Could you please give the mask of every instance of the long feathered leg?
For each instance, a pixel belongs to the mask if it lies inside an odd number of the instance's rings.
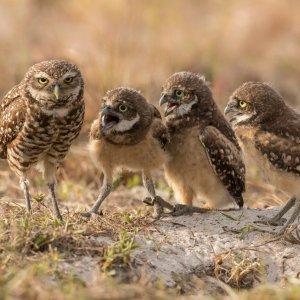
[[[26,208],[28,212],[31,212],[31,205],[29,189],[29,183],[27,179],[21,179],[20,183],[22,190],[23,188],[25,198]]]
[[[46,157],[44,161],[40,163],[39,167],[43,174],[43,176],[46,182],[47,182],[48,188],[50,192],[51,199],[54,210],[55,215],[61,222],[63,219],[59,209],[56,192],[57,181],[56,178],[56,173],[57,167],[56,160],[54,160],[50,157],[47,159]]]
[[[90,217],[94,214],[99,214],[99,209],[102,203],[105,199],[110,193],[112,189],[112,178],[110,175],[106,174],[104,174],[103,184],[102,185],[100,193],[96,200],[96,201],[93,206],[89,212],[84,212],[80,214],[85,217]]]
[[[56,193],[56,182],[53,182],[48,184],[48,187],[50,191],[51,197],[52,202],[56,217],[61,221],[63,220],[62,216],[59,209],[58,204]]]
[[[284,233],[288,226],[291,225],[300,214],[300,199],[295,196],[294,196],[289,199],[289,200],[284,206],[276,215],[269,219],[265,219],[257,221],[254,222],[257,223],[261,223],[266,225],[277,226],[283,226],[279,232],[278,234],[280,235]],[[294,210],[290,218],[286,221],[286,219],[282,218],[293,206]]]
[[[163,213],[163,209],[166,208],[172,210],[173,210],[173,205],[164,200],[160,197],[156,195],[154,184],[150,175],[145,173],[144,172],[142,176],[143,180],[143,183],[150,195],[150,199],[148,198],[144,199],[144,203],[148,204],[149,205],[153,205],[154,207],[153,217],[157,219],[161,217]]]
[[[300,217],[300,199],[298,198],[296,198],[294,205],[294,210],[291,216],[287,221],[282,228],[279,233],[280,234],[284,233],[288,226],[292,224],[299,215]],[[290,208],[286,210],[288,211]]]

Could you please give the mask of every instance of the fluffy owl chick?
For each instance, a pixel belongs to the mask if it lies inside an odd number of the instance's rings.
[[[180,72],[172,75],[164,84],[160,105],[167,104],[165,111],[167,129],[170,135],[170,142],[166,148],[170,158],[165,165],[165,171],[166,179],[175,191],[175,196],[180,203],[190,206],[194,204],[193,200],[200,197],[206,201],[211,208],[222,208],[235,201],[239,207],[243,206],[243,193],[245,189],[245,169],[240,148],[234,133],[214,102],[212,94],[203,77],[190,72]],[[183,213],[187,207],[178,204],[176,215]]]
[[[295,205],[295,210],[291,217],[283,227],[282,232],[292,223],[300,212],[300,113],[296,111],[286,104],[281,96],[272,88],[268,84],[257,82],[246,82],[233,93],[225,110],[225,113],[233,127],[245,154],[252,158],[256,163],[268,180],[277,187],[294,195],[284,208],[273,218],[266,223],[277,225],[282,224],[282,217],[291,207]]]
[[[151,196],[157,218],[162,212],[161,201],[157,200],[162,199],[156,196],[154,187],[151,177],[151,172],[163,166],[167,158],[164,148],[168,140],[165,126],[163,125],[159,111],[143,97],[140,93],[133,89],[120,87],[107,92],[103,99],[103,104],[99,116],[93,123],[91,127],[90,142],[89,148],[92,158],[104,175],[103,183],[100,194],[91,210],[83,215],[88,217],[92,214],[97,214],[100,206],[103,201],[109,194],[112,188],[112,180],[113,172],[118,169],[124,168],[136,171],[142,171],[142,175],[144,184]]]
[[[51,60],[42,62],[34,65],[29,69],[21,83],[12,88],[0,103],[0,158],[7,159],[10,167],[20,178],[21,186],[24,191],[27,210],[31,211],[31,207],[29,190],[28,173],[32,166],[36,165],[42,173],[49,187],[56,215],[61,220],[62,218],[58,206],[55,190],[56,182],[56,170],[59,164],[65,157],[73,140],[78,136],[82,125],[84,113],[83,91],[84,85],[79,69],[74,65],[62,60]]]

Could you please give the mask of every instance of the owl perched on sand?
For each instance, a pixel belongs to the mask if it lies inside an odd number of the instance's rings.
[[[211,208],[222,208],[235,201],[239,207],[243,207],[243,193],[245,189],[245,169],[240,148],[234,133],[229,124],[222,115],[213,99],[212,94],[203,77],[190,72],[180,72],[172,75],[164,84],[160,105],[167,105],[165,111],[167,129],[170,135],[170,142],[166,148],[170,158],[165,165],[165,174],[167,180],[174,190],[175,196],[182,205],[178,205],[173,214],[177,215],[187,212],[193,212],[192,208],[183,205],[192,206],[199,196],[204,199]]]
[[[151,201],[155,208],[155,217],[159,217],[162,212],[162,202],[166,203],[161,198],[156,195],[153,183],[151,177],[153,171],[163,166],[167,157],[164,147],[168,140],[166,129],[162,122],[159,111],[143,97],[141,93],[133,89],[129,88],[120,87],[107,92],[103,99],[103,103],[99,116],[92,124],[90,138],[90,151],[92,158],[98,167],[104,174],[104,179],[100,194],[91,210],[83,215],[89,217],[93,214],[97,214],[101,204],[110,193],[112,188],[112,184],[113,172],[121,168],[137,171],[141,171],[144,184],[151,196]]]
[[[278,188],[288,192],[293,196],[284,208],[275,217],[265,222],[273,225],[278,225],[282,224],[282,217],[292,206],[296,206],[294,212],[281,231],[283,232],[296,218],[300,212],[300,113],[296,111],[285,103],[283,98],[269,84],[258,82],[246,82],[233,93],[225,110],[227,116],[235,131],[241,145],[246,155],[253,159],[267,179]]]
[[[27,210],[31,211],[28,177],[28,173],[32,166],[36,166],[41,171],[50,191],[55,213],[58,219],[62,219],[58,206],[55,189],[56,183],[56,172],[58,165],[65,157],[73,141],[78,135],[82,126],[84,114],[84,107],[83,96],[84,84],[80,71],[75,65],[63,60],[51,60],[38,63],[29,68],[21,83],[11,89],[0,103],[0,158],[7,160],[12,170],[19,176],[22,189],[24,190]]]

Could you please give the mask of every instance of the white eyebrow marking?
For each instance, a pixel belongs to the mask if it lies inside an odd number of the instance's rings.
[[[44,72],[41,71],[35,74],[34,75],[35,79],[36,78],[44,77],[49,79],[50,78],[48,74]]]

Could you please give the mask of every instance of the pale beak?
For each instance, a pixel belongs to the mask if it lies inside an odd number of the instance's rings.
[[[60,95],[60,92],[58,84],[56,84],[54,88],[54,94],[56,98],[56,100],[58,100]]]
[[[232,105],[228,104],[225,108],[224,113],[225,115],[231,112],[233,107]]]
[[[159,105],[161,106],[167,103],[168,103],[168,97],[164,94],[163,94],[160,99],[159,101]]]

